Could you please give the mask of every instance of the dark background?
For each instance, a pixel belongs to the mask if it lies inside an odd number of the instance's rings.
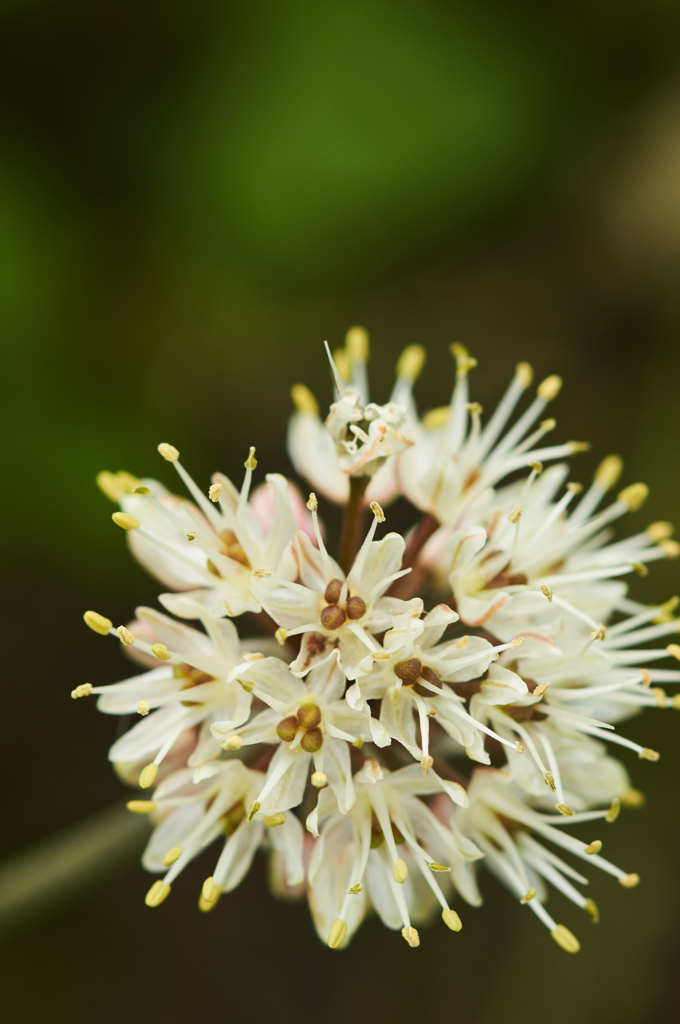
[[[177,444],[199,481],[216,467],[238,476],[248,444],[257,444],[261,470],[288,469],[283,440],[291,384],[303,377],[325,403],[331,392],[321,342],[338,344],[350,323],[365,323],[372,333],[374,395],[386,398],[397,353],[412,341],[427,344],[431,358],[417,392],[422,406],[445,403],[453,379],[448,343],[462,340],[479,359],[472,396],[490,408],[520,357],[566,379],[556,410],[562,437],[591,438],[596,451],[578,458],[582,479],[612,449],[627,456],[626,482],[646,479],[653,494],[634,525],[675,516],[680,501],[677,402],[680,224],[680,7],[663,1],[590,0],[543,12],[519,4],[400,2],[100,3],[6,3],[1,6],[0,305],[2,346],[3,584],[2,756],[4,771],[0,882],[0,1006],[7,1021],[95,1019],[99,1024],[228,1017],[234,1021],[395,1020],[457,1016],[470,1022],[663,1022],[676,1019],[678,722],[673,713],[651,712],[628,732],[664,753],[660,765],[628,762],[648,804],[605,833],[606,853],[644,881],[627,893],[601,875],[590,884],[603,916],[596,929],[570,909],[555,913],[583,939],[578,958],[561,953],[531,916],[487,880],[487,906],[465,912],[462,935],[433,926],[417,953],[373,920],[364,925],[347,953],[331,954],[315,937],[305,908],[272,900],[261,861],[239,890],[206,917],[194,905],[211,858],[187,872],[162,908],[152,913],[142,904],[149,881],[136,862],[145,826],[108,809],[127,797],[105,759],[118,723],[67,697],[73,684],[116,680],[127,668],[117,650],[85,630],[79,616],[90,606],[124,622],[136,604],[153,602],[157,588],[132,561],[93,480],[101,467],[170,478],[154,449],[161,439]],[[644,599],[664,599],[677,589],[677,563],[664,563],[636,587]],[[48,837],[100,815],[82,834]]]

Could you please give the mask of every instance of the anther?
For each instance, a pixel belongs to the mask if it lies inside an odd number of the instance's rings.
[[[636,887],[640,881],[640,876],[636,873],[629,873],[629,874],[619,877],[619,882],[621,886],[628,889]]]
[[[457,363],[457,375],[464,376],[477,366],[477,359],[470,356],[466,348],[462,345],[458,343],[451,344],[451,351]]]
[[[363,890],[362,884],[359,882],[352,886],[347,890],[348,894],[360,894]]]
[[[660,754],[659,752],[649,748],[642,748],[638,753],[638,757],[641,759],[656,763],[660,758]]]
[[[539,384],[537,391],[539,397],[546,401],[550,401],[556,398],[562,387],[563,382],[561,377],[557,375],[550,375]]]
[[[150,800],[143,800],[137,799],[135,800],[131,800],[126,803],[126,806],[129,811],[136,814],[150,814],[155,810],[156,806],[155,802]]]
[[[301,748],[308,753],[315,753],[319,751],[323,745],[323,734],[320,728],[314,728],[305,732],[300,742]]]
[[[338,603],[343,587],[343,581],[334,577],[327,585],[324,592],[324,600],[331,605]]]
[[[420,939],[419,934],[416,928],[412,926],[405,926],[401,932],[402,936],[409,946],[411,948],[418,948],[420,944]]]
[[[651,684],[651,672],[647,669],[641,669],[641,678],[642,684],[645,688],[649,688]]]
[[[268,827],[279,827],[285,823],[285,815],[282,813],[275,813],[275,814],[264,816],[263,821],[264,825]]]
[[[385,515],[383,510],[380,504],[376,501],[370,501],[370,509],[378,523],[383,523],[385,520]]]
[[[158,660],[165,661],[172,659],[172,655],[168,650],[167,646],[162,643],[155,643],[150,647],[153,654]]]
[[[620,456],[613,454],[603,459],[595,473],[594,478],[594,482],[604,490],[608,490],[614,487],[618,481],[621,475],[623,467],[623,462]]]
[[[126,646],[130,646],[134,645],[135,640],[134,636],[128,628],[122,625],[116,628],[116,632],[122,643]]]
[[[138,519],[128,513],[118,511],[113,513],[111,517],[113,522],[122,529],[126,531],[138,529],[140,524]]]
[[[208,492],[208,496],[211,501],[215,503],[219,501],[223,488],[221,483],[213,483],[209,488]]]
[[[667,645],[666,650],[668,654],[677,660],[680,660],[680,645],[674,643]]]
[[[673,525],[669,522],[658,521],[653,523],[648,526],[645,532],[652,543],[657,543],[671,538],[674,531]]]
[[[316,704],[311,703],[302,705],[297,712],[297,721],[304,730],[312,729],[318,726],[321,721],[321,712],[319,708]]]
[[[340,919],[336,919],[331,927],[328,940],[328,946],[332,949],[338,948],[343,942],[345,938],[347,930],[346,922]]]
[[[530,363],[523,361],[518,363],[515,369],[515,372],[523,388],[529,388],[532,382],[534,373],[533,368]]]
[[[551,936],[554,940],[561,948],[570,953],[577,953],[580,949],[580,944],[577,938],[563,925],[557,925],[555,929],[550,932]]]
[[[360,619],[366,614],[367,606],[364,600],[357,595],[351,595],[346,604],[346,610],[347,618],[354,621]]]
[[[346,619],[345,611],[338,604],[331,604],[322,609],[320,616],[321,623],[327,630],[335,630],[339,628],[345,623]]]
[[[441,917],[446,926],[451,930],[455,932],[461,931],[462,927],[462,921],[456,911],[451,908],[444,908],[441,913]]]
[[[360,326],[353,326],[347,332],[345,338],[345,344],[349,357],[352,362],[359,362],[363,363],[367,361],[369,350],[369,338],[367,330]]]
[[[573,810],[563,803],[559,803],[555,805],[559,813],[565,816],[573,816]]]
[[[589,855],[593,855],[597,854],[601,851],[602,847],[602,842],[599,840],[594,840],[585,846],[584,852]]]
[[[405,882],[408,875],[408,868],[405,861],[401,858],[398,858],[395,862],[393,868],[393,876],[396,882],[401,884]]]
[[[450,871],[450,867],[446,865],[436,862],[431,862],[429,865],[430,869],[435,872],[446,872]]]
[[[180,456],[179,449],[168,443],[162,443],[157,446],[158,453],[168,462],[176,462]]]
[[[318,507],[318,500],[316,494],[313,492],[311,492],[307,501],[306,504],[307,509],[312,512],[317,511]]]
[[[520,904],[524,905],[528,903],[536,897],[537,893],[536,888],[530,887],[526,892],[520,899]]]
[[[139,777],[139,786],[143,789],[150,788],[154,783],[158,773],[158,765],[152,762],[143,767]]]
[[[291,398],[298,412],[307,413],[313,415],[318,415],[319,411],[318,403],[310,390],[304,384],[298,383],[291,388]]]
[[[256,469],[258,463],[255,454],[256,449],[253,445],[249,449],[249,453],[247,458],[244,463],[244,467],[248,470],[252,471]]]
[[[137,711],[140,716],[144,717],[148,715],[150,710],[150,706],[146,700],[140,700],[137,705]]]
[[[328,777],[324,772],[316,770],[311,775],[310,779],[312,786],[318,789],[325,788],[328,784]]]
[[[616,821],[620,813],[621,805],[621,800],[618,798],[614,798],[605,816],[605,821],[610,824]]]
[[[635,511],[639,509],[647,499],[649,492],[648,486],[643,483],[639,482],[630,485],[622,490],[619,494],[617,500],[625,505],[629,511]]]
[[[644,795],[640,790],[630,787],[621,795],[621,802],[624,807],[634,809],[642,807],[646,801]]]
[[[551,603],[553,599],[553,593],[551,589],[547,585],[543,584],[540,588],[541,592],[546,598]]]
[[[162,860],[163,865],[167,867],[171,866],[182,854],[182,847],[178,845],[175,845],[167,851]]]
[[[594,924],[598,923],[600,918],[599,909],[595,901],[588,897],[585,901],[583,909],[589,914]]]
[[[75,700],[89,696],[93,692],[93,687],[91,683],[82,683],[74,688],[71,692],[71,698]]]
[[[222,743],[222,748],[227,751],[235,751],[241,749],[243,742],[241,735],[236,734],[225,739]]]
[[[113,627],[111,620],[100,614],[94,611],[89,610],[84,613],[83,618],[86,625],[92,630],[100,635],[107,635]]]
[[[279,627],[276,631],[274,635],[276,640],[278,644],[282,646],[286,643],[287,637],[287,630],[283,627]]]
[[[415,344],[405,348],[399,357],[396,368],[397,376],[410,381],[417,379],[422,371],[426,356],[425,347]]]
[[[294,715],[289,715],[280,721],[276,728],[277,736],[284,742],[291,742],[297,734],[298,728],[298,718]]]
[[[171,886],[158,879],[153,884],[148,891],[145,898],[145,904],[149,907],[154,908],[160,905],[167,897],[171,890]]]

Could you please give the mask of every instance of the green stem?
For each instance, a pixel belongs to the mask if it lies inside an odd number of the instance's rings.
[[[345,573],[349,572],[360,544],[362,530],[364,510],[363,498],[369,482],[369,477],[350,477],[350,492],[343,519],[339,550],[339,563]]]

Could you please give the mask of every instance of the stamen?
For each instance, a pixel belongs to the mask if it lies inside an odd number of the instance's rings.
[[[113,522],[122,529],[126,531],[134,530],[140,527],[139,520],[130,514],[124,512],[118,511],[113,513],[111,517]]]
[[[100,635],[107,635],[113,627],[111,620],[100,614],[94,611],[89,610],[84,613],[83,618],[86,625],[92,630]]]
[[[93,691],[93,687],[91,683],[82,683],[73,689],[70,694],[72,699],[80,699],[89,696]]]

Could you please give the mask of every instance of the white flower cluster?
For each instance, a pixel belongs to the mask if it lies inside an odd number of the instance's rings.
[[[679,554],[668,523],[655,523],[623,541],[613,538],[615,521],[644,502],[646,486],[633,483],[608,500],[622,469],[618,456],[605,458],[588,489],[567,482],[566,457],[586,446],[545,441],[556,421],[541,417],[562,383],[553,375],[542,382],[522,413],[515,412],[532,383],[532,368],[521,362],[494,412],[484,423],[480,406],[468,401],[468,379],[475,362],[461,346],[453,346],[457,372],[450,405],[418,416],[411,392],[425,353],[413,345],[399,358],[396,383],[387,405],[369,403],[366,384],[367,336],[355,327],[331,360],[337,394],[325,422],[304,385],[292,388],[296,410],[289,426],[289,450],[296,469],[320,495],[345,507],[337,559],[328,552],[315,492],[306,501],[284,476],[273,474],[251,494],[256,450],[250,449],[240,490],[218,473],[205,493],[186,472],[173,445],[159,444],[159,453],[175,468],[190,497],[177,497],[156,481],[105,471],[98,484],[121,508],[112,515],[139,561],[169,590],[158,598],[168,614],[142,607],[127,627],[89,610],[84,620],[94,632],[112,635],[144,670],[112,686],[79,685],[71,696],[97,695],[100,711],[139,718],[108,753],[121,777],[149,792],[127,805],[155,823],[142,863],[159,876],[147,893],[146,905],[159,906],[188,862],[214,843],[217,858],[198,900],[204,912],[241,882],[258,850],[270,851],[272,887],[282,895],[307,895],[318,934],[332,948],[344,947],[370,909],[414,947],[421,943],[417,926],[438,910],[451,931],[463,927],[453,902],[480,903],[479,868],[487,867],[522,905],[529,906],[563,950],[578,951],[578,939],[547,908],[552,889],[597,920],[597,905],[581,893],[587,880],[573,865],[580,859],[632,888],[639,879],[602,857],[600,838],[575,838],[566,827],[613,821],[623,806],[642,802],[612,748],[625,747],[654,762],[659,755],[618,732],[619,724],[647,706],[679,706],[657,684],[680,682],[680,670],[656,665],[663,657],[680,657],[680,646],[661,641],[678,630],[674,600],[651,608],[628,598],[625,577],[658,558]],[[402,495],[419,514],[407,535],[384,531],[384,506]]]

